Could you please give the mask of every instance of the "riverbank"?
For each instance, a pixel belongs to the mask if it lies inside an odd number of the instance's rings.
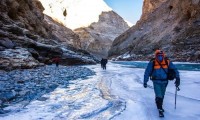
[[[70,83],[71,80],[74,80],[79,78],[86,79],[87,77],[96,74],[91,70],[89,69],[84,67],[74,66],[61,66],[57,67],[54,65],[48,65],[50,66],[37,67],[39,68],[32,69],[14,70],[9,72],[1,71],[0,72],[0,114],[3,114],[9,111],[4,111],[3,108],[20,102],[25,102],[24,106],[25,106],[35,99],[42,101],[46,99],[41,97],[41,96],[52,91],[59,86],[60,87],[67,87]]]

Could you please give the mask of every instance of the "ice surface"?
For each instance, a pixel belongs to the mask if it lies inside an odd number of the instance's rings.
[[[73,80],[67,88],[58,88],[54,91],[50,93],[43,96],[48,99],[45,101],[40,101],[34,100],[24,108],[20,107],[20,104],[6,108],[6,110],[10,110],[12,111],[8,114],[0,117],[1,120],[70,120],[107,120],[111,119],[116,120],[161,120],[158,116],[158,112],[155,105],[155,97],[151,81],[148,82],[148,88],[144,89],[142,84],[144,73],[144,68],[139,68],[135,67],[125,66],[121,64],[115,64],[109,62],[107,66],[107,70],[102,70],[100,65],[95,65],[85,66],[95,71],[96,75],[89,78],[85,80],[77,79],[79,80]],[[180,70],[181,85],[180,86],[181,91],[178,92],[176,110],[174,107],[175,90],[174,81],[170,81],[168,85],[164,101],[165,117],[162,119],[167,120],[200,120],[200,95],[199,91],[200,85],[200,71]]]

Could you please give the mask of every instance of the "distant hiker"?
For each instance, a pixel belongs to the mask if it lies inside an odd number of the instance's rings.
[[[52,60],[56,65],[56,67],[58,67],[60,62],[60,58],[58,57],[53,58]]]
[[[103,68],[103,63],[104,59],[102,57],[101,62],[101,68]]]
[[[106,69],[107,59],[102,58],[101,61],[101,67],[104,69]]]
[[[155,100],[159,114],[160,117],[164,117],[164,113],[163,115],[164,110],[162,106],[163,105],[163,101],[167,85],[168,85],[168,80],[173,79],[175,78],[168,78],[171,76],[167,73],[170,73],[170,70],[173,70],[174,72],[174,76],[176,79],[175,83],[176,89],[180,84],[180,79],[178,70],[176,68],[173,63],[166,58],[164,52],[161,50],[156,50],[155,53],[155,58],[154,58],[149,62],[144,74],[144,80],[143,84],[144,88],[147,88],[147,83],[150,77],[151,81],[152,79],[155,95]]]

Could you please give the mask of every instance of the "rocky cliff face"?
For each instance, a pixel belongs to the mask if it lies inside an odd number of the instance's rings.
[[[74,32],[78,34],[80,38],[80,41],[76,41],[76,45],[73,45],[77,48],[80,48],[85,50],[91,53],[97,57],[97,58],[106,57],[107,57],[107,53],[110,48],[111,45],[113,40],[118,36],[129,28],[129,27],[125,21],[117,14],[110,9],[103,0],[56,0],[58,1],[50,0],[48,1],[44,0],[40,0],[42,3],[45,9],[44,13],[65,26],[70,28],[74,30]]]
[[[109,52],[109,57],[126,56],[130,56],[125,59],[132,60],[147,60],[152,57],[154,49],[160,48],[167,52],[167,56],[173,60],[180,61],[187,61],[200,62],[200,30],[200,0],[144,0],[143,8],[143,12],[141,18],[137,23],[137,24],[115,39]]]
[[[124,22],[123,18],[122,18],[113,11],[109,11],[111,12],[102,12],[102,13],[99,17],[99,21],[95,23],[93,23],[88,27],[76,29],[74,32],[78,34],[80,36],[80,40],[81,48],[87,51],[100,58],[105,57],[107,57],[108,50],[109,50],[111,45],[112,45],[113,40],[117,37],[122,33],[128,29],[129,27],[126,22]]]
[[[42,64],[40,63],[49,63],[51,59],[56,56],[61,56],[64,64],[72,64],[91,63],[95,63],[95,62],[91,55],[85,51],[76,49],[72,46],[78,46],[79,36],[74,33],[73,31],[54,21],[50,17],[46,16],[42,13],[44,9],[41,3],[37,0],[1,0],[0,3],[0,52],[1,50],[0,57],[0,69],[9,70],[16,68],[31,68],[37,66]]]

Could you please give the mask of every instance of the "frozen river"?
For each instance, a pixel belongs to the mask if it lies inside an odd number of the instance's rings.
[[[148,83],[148,88],[144,89],[142,84],[144,72],[145,63],[140,64],[136,65],[137,63],[126,62],[118,64],[111,63],[109,62],[107,66],[107,70],[102,70],[99,65],[91,65],[86,67],[96,72],[96,75],[92,76],[85,80],[79,79],[70,81],[69,85],[66,87],[58,87],[52,92],[42,96],[43,100],[35,100],[26,106],[25,107],[21,107],[23,103],[18,104],[5,108],[12,111],[8,114],[0,117],[0,120],[69,120],[107,120],[111,119],[116,120],[159,120],[158,113],[155,105],[154,98],[155,100],[154,92],[152,88],[152,83],[150,80]],[[182,90],[178,92],[177,103],[177,107],[178,108],[174,109],[174,97],[175,89],[174,82],[170,81],[168,85],[167,90],[164,101],[165,116],[166,117],[162,119],[171,120],[200,120],[200,95],[199,91],[200,85],[200,72],[197,66],[196,69],[194,64],[190,64],[185,66],[181,63],[176,64],[180,69],[181,84],[180,89]]]

